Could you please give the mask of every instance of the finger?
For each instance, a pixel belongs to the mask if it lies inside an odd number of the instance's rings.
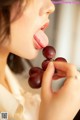
[[[64,83],[64,84],[61,89],[61,91],[65,91],[65,89],[69,96],[70,96],[74,99],[75,98],[80,101],[80,73],[76,72],[78,73],[74,76],[71,76],[67,78],[67,79]]]
[[[64,78],[66,76],[62,76],[54,75],[52,78],[52,80],[57,80],[61,78]]]
[[[62,71],[58,70],[56,71],[58,72],[54,73],[54,74],[53,78],[56,74],[56,76],[61,77],[65,77],[66,75],[66,73]]]
[[[77,70],[76,75],[74,72],[74,76],[68,76],[67,79],[70,79],[75,80],[73,82],[79,85],[79,90],[80,88],[80,74]]]
[[[62,62],[54,62],[54,64],[55,68],[64,72],[65,72],[66,76],[66,81],[65,81],[63,86],[62,87],[64,90],[66,88],[72,92],[72,89],[76,89],[75,93],[78,89],[80,92],[80,78],[79,80],[80,76],[79,78],[80,74],[80,72],[78,75],[78,72],[75,66],[71,64]]]
[[[54,67],[53,62],[50,62],[48,65],[46,70],[43,75],[42,83],[42,87],[41,92],[42,98],[47,99],[48,99],[52,96],[52,92],[51,87],[52,77],[54,73],[54,69],[55,71]]]
[[[65,72],[61,71],[62,70],[57,70],[53,75],[52,79],[55,80],[62,78],[66,76]]]
[[[63,91],[67,90],[66,91],[66,92],[70,97],[74,99],[75,97],[77,101],[78,99],[80,102],[80,74],[77,70],[76,75],[74,72],[74,76],[68,76],[66,79],[66,80],[63,85],[61,89],[59,90],[62,91],[63,94]]]
[[[77,74],[77,70],[75,66],[71,64],[63,62],[54,62],[54,67],[59,70],[65,72],[66,76],[66,77],[73,76]]]
[[[60,70],[56,70],[58,71],[55,73],[57,76],[66,76],[65,72]]]

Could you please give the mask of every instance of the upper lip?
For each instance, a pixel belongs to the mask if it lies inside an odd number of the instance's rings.
[[[42,25],[40,29],[43,30],[45,30],[49,25],[49,21],[46,22]]]

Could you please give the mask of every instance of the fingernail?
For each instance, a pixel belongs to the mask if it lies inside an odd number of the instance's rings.
[[[50,62],[49,63],[47,68],[49,68],[53,67],[53,62],[52,61]]]

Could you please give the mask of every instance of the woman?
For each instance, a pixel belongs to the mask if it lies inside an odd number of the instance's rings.
[[[49,18],[48,20],[49,15],[53,12],[55,8],[54,6],[50,0],[0,0],[0,111],[2,112],[6,111],[9,115],[9,120],[31,120],[35,119],[40,120],[71,120],[74,118],[80,107],[80,75],[77,70],[75,66],[67,63],[57,62],[50,62],[45,72],[44,73],[42,81],[41,96],[41,103],[38,99],[38,104],[36,108],[37,113],[33,113],[34,109],[33,107],[33,111],[30,111],[29,107],[28,104],[30,99],[32,107],[33,105],[33,101],[31,101],[32,97],[19,88],[20,89],[16,89],[19,87],[15,81],[12,74],[6,65],[7,58],[10,52],[27,59],[34,59],[37,55],[39,51],[39,50],[48,45],[48,39],[43,30],[43,26],[45,25],[45,26],[49,24]],[[51,82],[53,74],[55,68],[59,69],[65,73],[66,80],[62,88],[58,91],[56,93],[51,91]],[[5,77],[8,75],[6,74],[9,74],[11,79],[8,83],[8,81],[9,77]],[[7,72],[5,74],[5,68]],[[30,112],[33,112],[32,113],[30,116]],[[40,106],[39,108],[39,104],[40,102]]]

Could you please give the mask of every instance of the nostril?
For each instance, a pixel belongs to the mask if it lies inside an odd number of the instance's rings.
[[[53,12],[54,12],[55,8],[55,7],[52,1],[51,1],[49,5],[48,6],[47,13],[50,14]]]
[[[56,7],[51,7],[47,12],[47,14],[50,14],[54,12],[55,8]]]
[[[39,15],[41,16],[47,13],[47,14],[51,14],[53,11],[54,13],[55,7],[52,1],[50,1],[46,3],[45,6],[43,6],[40,10]]]

